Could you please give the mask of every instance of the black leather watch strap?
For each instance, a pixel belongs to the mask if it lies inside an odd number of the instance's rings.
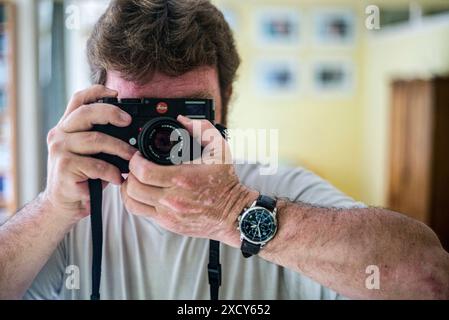
[[[242,255],[246,258],[248,258],[252,256],[252,255],[256,255],[259,253],[261,245],[259,244],[255,244],[251,243],[245,239],[243,239],[242,242],[241,247]]]
[[[256,202],[256,206],[260,206],[265,208],[272,212],[275,209],[276,205],[276,199],[267,196],[261,195],[260,195],[257,200]]]

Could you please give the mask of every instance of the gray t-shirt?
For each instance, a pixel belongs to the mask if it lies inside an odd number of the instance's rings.
[[[205,239],[193,238],[178,235],[163,229],[150,219],[133,215],[127,212],[121,199],[119,187],[110,185],[104,190],[103,201],[104,230],[102,275],[100,292],[102,299],[210,299],[207,272],[209,240]],[[335,299],[342,298],[338,294],[303,275],[266,261],[256,256],[248,259],[243,258],[239,249],[221,245],[222,285],[220,289],[220,299]],[[84,218],[67,235],[36,278],[24,297],[26,299],[89,299],[91,291],[91,231],[89,218]],[[292,201],[316,204],[321,206],[346,208],[363,206],[344,195],[324,180],[302,168],[279,168],[277,174],[268,176],[260,175],[260,165],[236,165],[236,170],[242,183],[264,194],[288,198]]]

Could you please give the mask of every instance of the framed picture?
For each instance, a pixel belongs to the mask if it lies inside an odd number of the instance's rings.
[[[355,15],[351,10],[345,9],[319,9],[314,12],[314,37],[316,43],[326,45],[326,44],[341,45],[352,45],[355,40]]]
[[[300,82],[299,67],[295,59],[261,59],[256,62],[254,73],[257,95],[267,95],[271,96],[288,95],[294,95],[299,93],[299,84]]]
[[[327,61],[325,62],[318,62],[314,65],[313,76],[313,81],[314,91],[318,94],[347,95],[352,94],[354,87],[354,69],[351,63],[347,61]]]
[[[257,35],[256,37],[259,45],[263,46],[280,45],[298,45],[300,41],[300,13],[293,9],[276,7],[274,8],[263,8],[256,12],[256,29]]]

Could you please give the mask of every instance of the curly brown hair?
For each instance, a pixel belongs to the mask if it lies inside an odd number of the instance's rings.
[[[142,84],[150,80],[154,72],[160,72],[170,76],[179,76],[199,66],[212,66],[217,69],[223,105],[222,112],[222,120],[226,119],[229,100],[228,91],[235,79],[240,62],[232,32],[222,13],[208,0],[116,0],[111,3],[106,11],[97,22],[87,43],[87,54],[93,82],[99,84],[105,84],[107,70],[113,70],[119,72],[124,79]]]

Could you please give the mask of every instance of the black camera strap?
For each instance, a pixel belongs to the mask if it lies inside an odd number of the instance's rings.
[[[221,286],[222,278],[220,259],[220,241],[210,240],[209,255],[208,272],[208,276],[210,288],[210,296],[211,300],[219,300],[219,287]],[[220,124],[215,124],[215,126],[219,131],[222,136],[225,140],[228,140],[228,135],[227,128]]]
[[[220,257],[220,242],[214,240],[210,240],[209,257],[208,272],[208,276],[210,288],[210,294],[211,300],[218,300],[219,294],[219,288],[221,284],[221,265],[219,261]]]
[[[90,204],[91,212],[90,216],[91,220],[92,238],[92,287],[91,300],[100,300],[100,284],[101,276],[102,254],[103,237],[102,216],[102,182],[98,179],[93,180],[89,178],[88,182],[90,195]]]

